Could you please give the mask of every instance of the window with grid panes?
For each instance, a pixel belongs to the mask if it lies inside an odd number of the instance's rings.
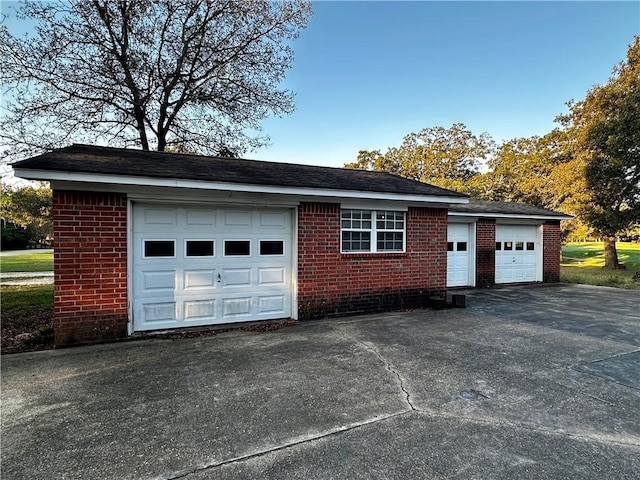
[[[397,211],[385,211],[344,209],[341,213],[341,252],[404,252],[405,223],[405,212]]]

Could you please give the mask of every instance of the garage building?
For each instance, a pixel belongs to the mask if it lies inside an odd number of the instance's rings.
[[[568,216],[519,204],[472,202],[462,194],[385,173],[269,162],[80,145],[74,145],[19,162],[13,166],[18,177],[51,181],[54,199],[55,344],[62,345],[120,338],[141,331],[287,318],[310,319],[424,306],[430,296],[444,294],[448,288],[492,285],[496,283],[553,281],[559,280],[560,222]]]

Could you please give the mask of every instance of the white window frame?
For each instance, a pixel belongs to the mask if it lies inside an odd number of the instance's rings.
[[[147,259],[151,260],[166,259],[168,258],[175,259],[177,258],[178,243],[175,238],[143,238],[142,243],[141,258],[146,260]],[[156,242],[154,241],[161,242],[173,242],[173,248],[174,254],[171,256],[146,256],[146,242]]]
[[[223,258],[248,258],[252,257],[253,251],[253,241],[249,238],[222,238],[222,254]],[[226,255],[226,242],[249,242],[249,254],[245,255]]]
[[[189,259],[193,258],[195,259],[199,259],[216,258],[216,240],[212,238],[184,238],[184,244],[183,255],[185,259]],[[187,244],[192,241],[211,242],[213,243],[213,255],[195,255],[187,256]]]
[[[281,238],[259,238],[257,242],[257,252],[259,257],[285,257],[287,253],[286,250],[286,241]],[[282,254],[261,254],[261,242],[267,242],[282,242],[283,252]]]
[[[357,208],[341,208],[340,213],[340,247],[341,253],[346,254],[380,253],[380,254],[397,253],[406,253],[407,212],[404,210],[400,210],[388,208],[379,209]],[[369,250],[343,250],[343,232],[370,232],[370,246]],[[371,213],[371,228],[349,228],[343,227],[343,211],[357,211]],[[402,250],[378,250],[377,246],[378,240],[377,233],[402,233]],[[387,212],[400,213],[403,217],[403,229],[378,229],[377,225],[378,219],[377,217],[379,213],[385,213]]]

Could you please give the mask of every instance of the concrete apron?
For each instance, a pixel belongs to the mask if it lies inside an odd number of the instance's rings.
[[[2,468],[5,478],[400,478],[636,478],[640,473],[640,393],[638,292],[570,286],[474,291],[467,299],[467,309],[407,312],[304,323],[270,333],[235,332],[202,339],[140,341],[2,357]]]

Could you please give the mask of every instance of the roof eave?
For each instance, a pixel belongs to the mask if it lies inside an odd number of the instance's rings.
[[[535,214],[513,213],[482,212],[467,212],[451,211],[447,212],[449,216],[471,217],[485,217],[494,218],[517,219],[549,220],[569,220],[574,218],[573,216],[565,214]]]
[[[122,175],[102,174],[23,168],[15,165],[14,170],[15,175],[22,178],[33,180],[54,181],[133,186],[163,187],[238,192],[290,195],[333,198],[349,198],[426,203],[459,204],[467,204],[470,200],[466,197],[439,195],[426,195],[378,192],[372,191],[307,188],[219,182],[170,178],[162,178]]]

